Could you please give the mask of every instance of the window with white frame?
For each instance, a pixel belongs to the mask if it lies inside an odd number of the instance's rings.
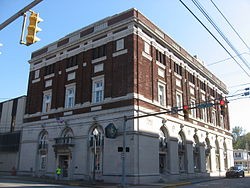
[[[202,110],[202,120],[206,122],[207,122],[207,110],[208,109],[204,108]]]
[[[191,112],[191,116],[194,118],[196,118],[196,110],[195,105],[196,107],[195,100],[191,100],[191,108],[192,106]]]
[[[124,48],[124,39],[123,38],[116,41],[116,51],[123,50]]]
[[[99,78],[101,77],[97,78],[99,77],[95,78],[93,78],[92,93],[92,102],[94,103],[98,103],[103,101],[104,99],[104,79],[103,77]]]
[[[147,52],[145,53],[150,54],[150,44],[146,42],[144,42],[144,52]]]
[[[211,118],[211,123],[214,125],[216,125],[216,112],[214,111],[212,111]]]
[[[51,103],[52,95],[51,91],[46,91],[48,92],[44,92],[43,101],[43,107],[42,112],[45,112],[43,113],[48,112],[49,112],[51,108]]]
[[[34,77],[35,79],[39,78],[40,72],[40,70],[36,70],[35,73]]]
[[[75,86],[66,86],[65,101],[65,108],[70,108],[74,107],[75,103]]]
[[[158,83],[158,103],[159,101],[160,105],[165,106],[165,98],[166,94],[165,93],[165,85],[164,85],[160,83]]]
[[[48,145],[48,142],[47,133],[43,133],[45,134],[42,134],[39,140],[39,149],[47,149]]]
[[[182,107],[183,106],[182,103],[182,94],[180,93],[176,93],[176,106],[178,107]]]
[[[223,115],[220,115],[220,125],[223,129],[224,127],[224,119]]]

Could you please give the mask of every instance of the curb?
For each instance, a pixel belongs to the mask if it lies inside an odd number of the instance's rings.
[[[186,185],[190,185],[193,183],[191,182],[181,182],[177,183],[169,184],[163,186],[163,188],[168,187],[174,187]]]

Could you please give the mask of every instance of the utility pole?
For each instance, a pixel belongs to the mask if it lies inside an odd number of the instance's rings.
[[[42,1],[43,0],[34,0],[34,1],[22,9],[11,17],[5,21],[0,25],[0,31],[8,25],[14,21],[21,16],[23,16],[24,13],[28,11],[33,7]]]
[[[249,174],[249,155],[248,157],[249,153],[248,155],[249,149],[248,141],[247,143],[246,141],[245,148],[246,146],[247,156],[247,170]]]

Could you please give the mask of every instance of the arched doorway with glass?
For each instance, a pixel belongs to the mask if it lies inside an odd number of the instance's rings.
[[[195,134],[193,138],[193,157],[194,171],[195,173],[200,172],[201,169],[200,164],[200,145],[199,140],[197,135]]]
[[[38,160],[37,161],[37,175],[40,176],[44,176],[46,173],[47,167],[48,145],[48,132],[44,130],[39,134],[38,149],[37,156]]]
[[[209,139],[208,136],[205,140],[205,154],[206,160],[205,158],[206,162],[206,170],[207,172],[211,172],[211,148]]]
[[[89,135],[89,160],[89,166],[90,178],[94,181],[98,180],[102,180],[103,166],[103,151],[104,137],[103,130],[100,126],[96,125],[91,128]]]
[[[184,131],[180,131],[178,135],[178,150],[179,166],[179,171],[180,173],[184,173],[187,172],[187,164],[186,159],[187,161],[186,156],[187,158],[186,153],[186,141],[185,136],[183,132]]]
[[[159,131],[159,173],[163,174],[169,172],[169,161],[168,142],[168,137],[169,139],[168,133],[166,128],[162,126]]]
[[[65,127],[62,131],[59,137],[55,138],[55,144],[53,145],[55,153],[56,159],[56,165],[62,169],[61,179],[70,179],[72,175],[72,156],[74,145],[74,135],[72,129],[68,127]]]

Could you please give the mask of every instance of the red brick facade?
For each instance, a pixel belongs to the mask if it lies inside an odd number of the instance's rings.
[[[27,115],[35,114],[42,111],[43,101],[43,91],[52,90],[51,108],[55,113],[49,113],[48,118],[62,117],[64,112],[68,109],[57,110],[64,107],[65,99],[65,86],[74,83],[76,87],[75,100],[75,104],[83,104],[92,101],[92,78],[100,75],[104,75],[104,99],[123,97],[130,94],[135,94],[133,98],[123,99],[119,101],[100,104],[102,110],[134,105],[153,110],[157,112],[172,107],[176,106],[176,91],[182,92],[183,105],[191,105],[191,97],[197,104],[204,102],[203,95],[207,101],[218,99],[227,93],[226,86],[213,75],[195,58],[191,56],[182,48],[163,32],[161,37],[155,34],[155,31],[161,32],[162,31],[140,13],[133,9],[126,12],[107,19],[107,28],[114,27],[106,30],[114,35],[127,29],[132,23],[136,28],[142,23],[148,27],[141,30],[169,51],[164,54],[159,53],[156,47],[151,42],[149,55],[152,59],[145,57],[144,53],[145,41],[142,37],[134,33],[129,34],[124,37],[124,48],[128,52],[116,56],[112,55],[116,52],[116,41],[114,40],[105,43],[106,51],[106,59],[95,63],[92,62],[93,59],[94,47],[74,55],[76,59],[76,63],[73,69],[67,68],[69,59],[73,57],[65,57],[47,65],[46,61],[57,58],[55,54],[49,52],[48,46],[33,53],[31,63],[35,66],[41,66],[30,71],[26,111]],[[59,40],[57,43],[58,50],[57,55],[62,55],[65,51],[70,52],[78,49],[82,43],[87,44],[88,37],[94,33],[94,27],[92,25],[80,31],[80,36],[78,45],[69,45],[71,41],[67,37]],[[166,103],[165,107],[154,102],[158,100],[158,82],[165,83]],[[216,111],[216,122],[220,123],[220,107],[215,105],[214,108],[207,108],[207,123],[211,123],[212,111]],[[72,115],[91,112],[91,107],[96,105],[91,105],[72,109]],[[105,40],[108,36],[106,31],[101,31],[91,38],[93,43],[97,41]],[[202,109],[195,109],[196,113],[196,120],[189,118],[190,122],[196,121],[201,126],[205,126],[206,123],[200,121],[202,114]],[[26,117],[25,122],[39,121],[44,114]],[[224,129],[230,130],[227,112],[224,121]],[[103,70],[95,73],[95,66],[103,63]],[[35,71],[40,70],[39,77],[40,80],[35,81]],[[176,57],[182,61],[185,65],[176,65]],[[70,80],[67,79],[70,73],[75,73],[75,78]],[[52,80],[52,85],[45,87],[47,80]],[[119,26],[117,25],[125,20],[128,20],[126,24]],[[200,75],[194,75],[188,69],[192,69]],[[159,75],[158,70],[164,71],[164,77]],[[143,96],[147,101],[137,98],[136,95]],[[156,60],[161,57],[161,65]],[[48,72],[52,75],[45,77]],[[40,60],[45,58],[45,63]],[[208,126],[208,128],[214,129],[216,128]],[[176,114],[171,116],[179,117]],[[192,87],[194,92],[191,94]],[[175,84],[180,81],[180,84]]]

